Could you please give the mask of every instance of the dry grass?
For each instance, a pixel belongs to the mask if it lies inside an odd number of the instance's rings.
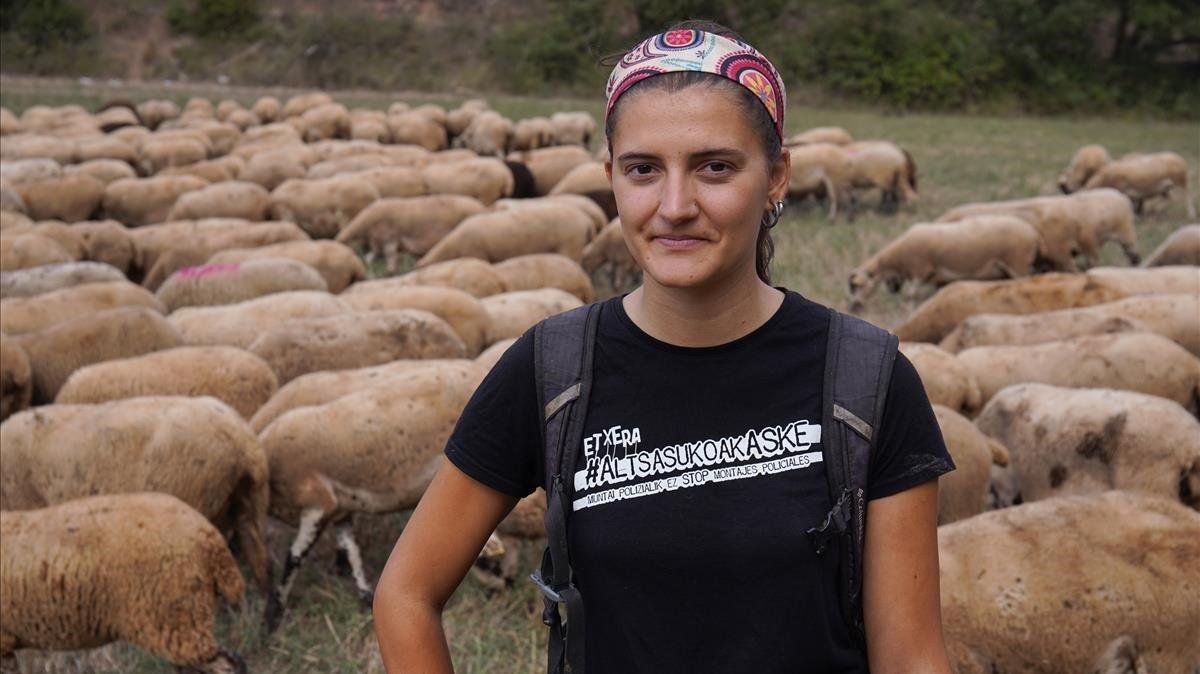
[[[793,107],[789,127],[793,131],[816,125],[841,124],[858,138],[889,138],[907,148],[915,158],[920,178],[920,201],[891,216],[865,211],[852,222],[827,223],[820,208],[791,206],[777,229],[776,282],[822,302],[845,309],[845,284],[851,269],[911,223],[930,219],[960,203],[1054,193],[1055,178],[1078,146],[1095,142],[1105,144],[1113,155],[1135,150],[1171,150],[1183,154],[1195,171],[1200,168],[1200,135],[1194,125],[1083,119],[992,118],[931,115],[894,116]],[[279,634],[267,638],[261,628],[261,600],[252,589],[243,607],[224,612],[217,625],[222,642],[244,654],[252,672],[382,672],[369,613],[358,604],[350,580],[334,575],[331,540],[319,543],[296,583],[288,616]],[[512,592],[492,596],[469,577],[455,596],[445,614],[446,630],[458,672],[540,672],[544,666],[544,628],[539,621],[540,601],[530,582],[520,582]],[[161,86],[84,87],[72,82],[5,78],[0,84],[0,102],[18,112],[34,103],[95,105],[110,97],[144,98],[166,96],[182,99],[192,93],[251,102],[261,91],[214,86],[165,88]],[[166,672],[170,666],[128,645],[120,644],[81,654],[22,654],[22,672]],[[363,518],[358,527],[368,574],[376,578],[405,519],[403,515]],[[1139,248],[1146,254],[1185,220],[1183,203],[1177,198],[1138,219]],[[492,99],[493,107],[515,118],[561,109],[587,109],[598,115],[600,101],[552,100],[506,97]],[[442,96],[350,92],[338,99],[353,105],[384,107],[395,99],[453,105],[460,99]],[[900,300],[881,292],[870,301],[866,317],[888,327],[896,324],[907,309]],[[292,532],[281,528],[272,535],[275,560],[281,560]],[[1103,251],[1105,263],[1124,264],[1115,245]],[[529,544],[522,550],[528,569],[537,551]]]

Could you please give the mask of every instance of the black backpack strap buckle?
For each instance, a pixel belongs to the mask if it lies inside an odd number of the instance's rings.
[[[827,514],[819,526],[808,529],[806,533],[813,545],[817,555],[823,554],[832,539],[836,536],[843,536],[849,533],[851,518],[851,492],[848,488],[843,490],[840,497]]]

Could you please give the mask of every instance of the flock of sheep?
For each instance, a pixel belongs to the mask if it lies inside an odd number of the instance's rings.
[[[445,441],[468,398],[504,349],[535,321],[595,299],[594,282],[625,288],[640,273],[624,245],[601,158],[588,150],[596,124],[586,112],[511,121],[475,100],[448,111],[432,105],[349,110],[321,92],[242,106],[233,101],[110,105],[93,114],[77,106],[0,113],[0,537],[0,656],[10,663],[16,649],[79,649],[124,639],[181,667],[244,672],[242,660],[212,636],[218,597],[233,603],[245,592],[235,553],[267,599],[267,622],[278,627],[298,568],[325,529],[334,528],[339,562],[366,600],[372,593],[352,527],[354,514],[402,511],[415,505],[440,462]],[[1155,268],[1095,268],[1079,273],[1076,255],[1095,263],[1099,247],[1114,240],[1137,262],[1133,203],[1170,191],[1175,172],[1151,186],[1155,154],[1112,160],[1086,147],[1062,179],[1070,195],[964,206],[910,230],[854,271],[850,288],[860,304],[879,283],[944,286],[895,330],[925,382],[958,469],[944,480],[940,504],[943,610],[952,659],[959,673],[1088,671],[1187,672],[1200,665],[1200,564],[1200,475],[1200,224],[1182,228],[1145,262]],[[858,189],[880,189],[885,209],[916,198],[916,168],[907,152],[883,140],[856,143],[841,129],[821,127],[788,140],[793,159],[791,199],[815,195],[848,209]],[[517,576],[513,540],[539,538],[544,503],[537,494],[522,501],[489,542],[474,573],[499,590]],[[267,516],[297,528],[282,569],[273,569],[266,541]],[[405,254],[419,258],[413,271],[394,277]],[[367,279],[378,258],[390,277]]]

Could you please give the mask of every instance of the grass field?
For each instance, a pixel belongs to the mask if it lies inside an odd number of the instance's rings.
[[[827,223],[821,208],[790,206],[776,231],[775,282],[838,308],[846,309],[845,284],[852,268],[914,222],[930,220],[959,203],[1055,193],[1055,179],[1077,148],[1088,143],[1103,143],[1114,156],[1133,151],[1171,150],[1182,154],[1193,168],[1192,189],[1196,193],[1196,171],[1200,164],[1200,125],[1089,119],[998,118],[939,115],[889,116],[858,111],[846,112],[793,106],[789,111],[789,132],[819,125],[840,125],[857,138],[889,138],[911,152],[919,169],[920,201],[891,216],[865,210],[852,222]],[[226,646],[242,653],[253,672],[382,672],[369,613],[358,604],[351,580],[333,574],[333,541],[324,539],[315,549],[294,587],[289,613],[279,633],[266,637],[260,625],[262,601],[252,588],[242,608],[226,610],[219,622],[220,638]],[[540,672],[544,667],[545,628],[540,623],[540,599],[530,583],[521,582],[509,593],[491,595],[469,577],[452,599],[444,618],[457,672]],[[110,98],[171,97],[182,101],[192,94],[252,102],[263,91],[207,85],[81,85],[72,81],[0,78],[0,103],[17,113],[34,104],[78,103],[90,108]],[[123,643],[86,653],[21,654],[23,672],[168,672],[171,667]],[[356,524],[369,576],[378,576],[406,515],[363,518]],[[1187,219],[1181,198],[1153,205],[1137,221],[1140,249],[1145,255]],[[514,118],[566,109],[586,109],[599,117],[602,101],[493,97],[492,107]],[[384,107],[393,100],[455,105],[461,97],[349,92],[335,97],[346,105]],[[884,326],[895,326],[909,307],[881,290],[869,303],[865,316]],[[273,553],[281,561],[293,531],[280,527],[272,531]],[[1102,252],[1105,264],[1126,264],[1115,244]],[[528,569],[539,551],[529,544],[522,551]],[[270,91],[281,98],[290,92]]]

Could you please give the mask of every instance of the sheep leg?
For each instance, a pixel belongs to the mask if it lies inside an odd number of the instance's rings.
[[[390,241],[384,245],[384,254],[386,262],[386,267],[389,275],[394,275],[399,268],[400,254],[398,241]]]
[[[328,513],[320,509],[307,509],[301,514],[299,528],[291,547],[278,585],[275,592],[269,598],[267,609],[267,618],[268,630],[273,632],[279,625],[289,592],[300,565],[319,537],[328,521]]]
[[[826,198],[829,204],[829,209],[828,220],[833,223],[836,219],[839,196],[833,183],[828,176],[823,175],[822,178],[826,194]]]
[[[247,669],[243,658],[235,652],[220,649],[217,656],[207,663],[198,668],[177,666],[175,671],[188,673],[201,672],[212,674],[246,674]]]
[[[345,522],[336,525],[338,554],[339,561],[344,557],[348,563],[353,578],[361,599],[368,608],[372,606],[373,600],[373,590],[366,577],[360,549],[353,536],[353,520],[348,518]]]

